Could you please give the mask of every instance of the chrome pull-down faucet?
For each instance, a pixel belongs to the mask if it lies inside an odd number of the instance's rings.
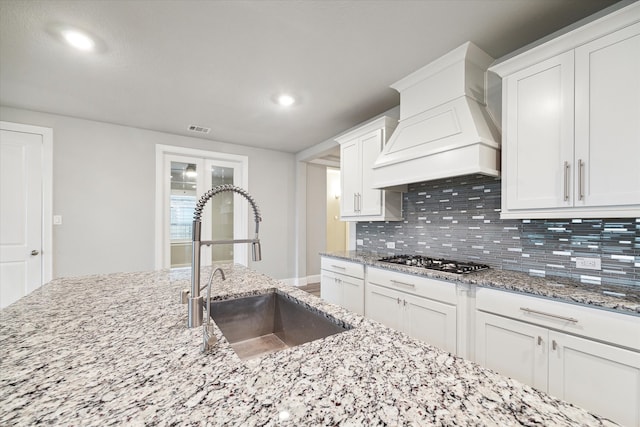
[[[191,286],[190,294],[188,300],[188,328],[194,328],[202,325],[203,321],[203,299],[200,293],[200,259],[202,246],[210,246],[224,244],[246,243],[252,245],[252,259],[255,261],[261,261],[261,247],[259,237],[259,224],[262,220],[259,209],[251,195],[245,189],[231,185],[221,185],[212,188],[203,195],[196,204],[192,229],[192,253]],[[235,192],[243,196],[249,202],[253,209],[255,222],[255,235],[253,239],[215,240],[201,241],[201,220],[202,212],[207,202],[214,196],[219,193],[228,191]]]

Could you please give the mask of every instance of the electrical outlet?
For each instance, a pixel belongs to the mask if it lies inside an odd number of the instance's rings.
[[[53,224],[56,225],[62,225],[62,216],[60,215],[54,215],[53,218]]]
[[[579,268],[593,270],[601,270],[601,259],[598,257],[576,257],[576,268]]]
[[[356,245],[361,246],[364,244],[363,239],[356,239]]]
[[[390,249],[395,249],[395,242],[387,242],[386,245],[387,248]]]

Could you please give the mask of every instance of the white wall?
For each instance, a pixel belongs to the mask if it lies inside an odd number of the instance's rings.
[[[307,234],[306,245],[306,276],[320,275],[320,252],[325,251],[326,245],[326,198],[327,190],[326,167],[314,164],[307,164],[306,211]]]
[[[53,214],[63,215],[63,224],[53,227],[54,277],[100,273],[144,271],[154,269],[155,144],[173,145],[249,156],[249,190],[256,200],[263,216],[260,232],[263,260],[249,266],[276,278],[292,278],[295,273],[295,217],[295,156],[292,154],[200,139],[62,116],[4,107],[0,107],[0,120],[53,128],[54,145],[53,160]]]

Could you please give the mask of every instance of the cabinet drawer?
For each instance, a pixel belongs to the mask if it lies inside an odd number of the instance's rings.
[[[388,270],[371,267],[367,269],[367,282],[392,289],[425,297],[434,300],[454,305],[457,303],[456,294],[456,285],[448,282],[422,277],[390,271]]]
[[[492,289],[480,288],[476,294],[476,309],[553,329],[602,341],[640,351],[640,317],[618,313],[600,309],[587,307],[504,291]]]
[[[321,269],[324,270],[342,274],[362,279],[364,279],[364,265],[359,263],[351,262],[333,258],[323,257],[321,259]]]

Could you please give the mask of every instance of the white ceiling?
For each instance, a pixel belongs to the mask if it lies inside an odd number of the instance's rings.
[[[295,152],[308,148],[392,107],[399,103],[399,96],[389,85],[470,39],[496,58],[610,5],[614,0],[511,0],[337,1],[77,0],[0,0],[0,104],[191,136],[186,126],[194,124],[212,128],[207,139]],[[51,35],[53,26],[74,25],[100,38],[101,51],[88,54],[73,50]],[[272,103],[272,97],[282,90],[298,96],[300,103],[287,110]]]

